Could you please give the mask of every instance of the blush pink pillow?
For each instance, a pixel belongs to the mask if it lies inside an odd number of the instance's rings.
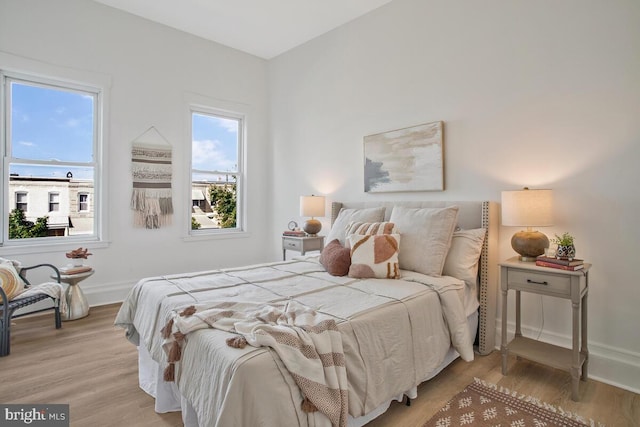
[[[345,276],[348,274],[351,263],[350,249],[343,247],[338,239],[334,239],[328,244],[324,248],[321,253],[319,261],[324,267],[328,273],[334,276]]]

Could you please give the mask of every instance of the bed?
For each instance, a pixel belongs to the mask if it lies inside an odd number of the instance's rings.
[[[493,202],[458,201],[332,203],[332,226],[326,242],[335,238],[343,244],[352,239],[361,251],[360,241],[369,241],[365,237],[347,236],[345,229],[357,222],[391,222],[397,225],[393,235],[397,236],[400,279],[339,276],[330,275],[318,255],[307,255],[290,260],[242,267],[147,278],[138,282],[122,305],[114,324],[125,329],[127,338],[139,348],[139,385],[156,399],[156,412],[181,411],[185,426],[249,426],[287,425],[310,426],[340,425],[361,426],[383,413],[393,400],[417,397],[417,385],[436,375],[457,357],[472,361],[476,339],[475,353],[487,354],[494,349],[496,284],[495,258],[497,235],[496,208]],[[348,414],[339,420],[320,410],[308,410],[302,405],[309,393],[301,391],[299,376],[291,368],[287,357],[270,347],[230,347],[227,340],[238,335],[238,330],[210,327],[194,329],[181,344],[181,354],[171,381],[164,381],[169,364],[166,335],[163,331],[172,319],[181,319],[186,307],[195,307],[201,312],[221,304],[257,304],[270,307],[303,306],[335,324],[340,341],[340,371],[346,382],[342,412]],[[455,222],[446,245],[444,271],[458,272],[463,256],[469,264],[468,254],[459,251],[470,231],[483,229],[483,238],[475,258],[477,273],[473,278],[425,274],[424,269],[437,255],[424,262],[423,235],[420,225],[433,212],[456,211]]]

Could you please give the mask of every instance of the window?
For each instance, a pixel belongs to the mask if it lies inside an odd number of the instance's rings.
[[[21,211],[26,213],[27,211],[28,206],[27,201],[27,193],[25,192],[16,192],[15,195],[16,200],[15,209],[21,210]]]
[[[58,212],[60,207],[60,194],[58,193],[49,193],[49,212]]]
[[[212,233],[223,231],[243,231],[242,216],[242,162],[244,117],[239,114],[223,113],[206,109],[191,109],[192,164],[191,173],[191,234]]]
[[[1,181],[10,200],[3,200],[3,206],[14,206],[25,213],[19,218],[9,209],[2,209],[2,244],[20,243],[25,238],[63,239],[98,238],[98,218],[93,215],[84,215],[77,222],[71,209],[77,196],[78,204],[82,207],[82,197],[77,190],[81,188],[85,193],[85,203],[88,211],[88,193],[97,195],[100,187],[97,179],[100,162],[98,156],[100,139],[101,89],[19,74],[0,72],[2,80],[1,93],[3,111],[2,120],[4,127],[2,150],[5,166]],[[65,237],[51,231],[57,222],[74,223]],[[27,212],[27,192],[31,203]],[[15,206],[10,198],[15,194]]]
[[[79,193],[78,196],[78,210],[81,212],[89,211],[89,195],[86,193]]]

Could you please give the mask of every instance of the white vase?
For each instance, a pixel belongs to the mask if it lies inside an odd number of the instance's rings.
[[[72,265],[75,267],[79,267],[83,265],[83,258],[72,258]]]

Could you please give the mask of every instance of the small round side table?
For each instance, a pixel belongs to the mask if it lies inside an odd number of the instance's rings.
[[[65,297],[67,304],[67,309],[61,313],[61,319],[64,321],[74,320],[86,317],[89,313],[89,304],[82,290],[78,283],[92,275],[96,272],[92,269],[88,271],[75,274],[60,274],[60,281],[69,285],[68,286],[65,292]],[[57,278],[54,274],[52,278]]]

